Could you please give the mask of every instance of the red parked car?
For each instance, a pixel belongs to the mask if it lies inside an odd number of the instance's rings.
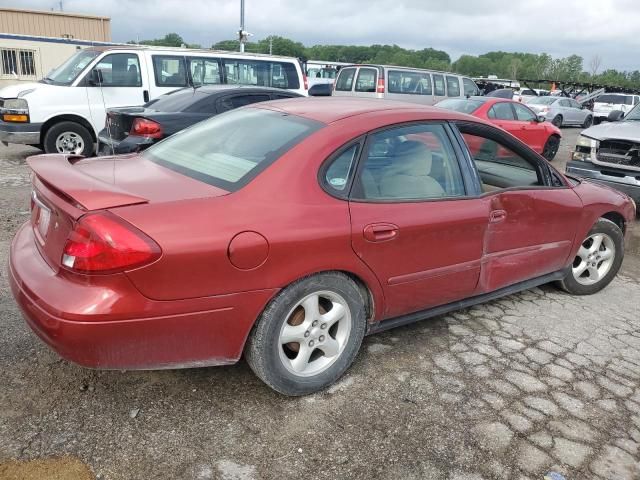
[[[405,324],[552,281],[574,294],[591,294],[605,287],[615,276],[623,259],[624,233],[635,214],[635,205],[626,195],[587,181],[565,177],[529,148],[504,131],[481,119],[447,110],[379,100],[306,98],[256,104],[223,114],[189,128],[137,155],[95,158],[46,154],[27,160],[34,173],[31,220],[18,230],[10,251],[10,285],[29,325],[47,344],[65,358],[87,367],[125,369],[175,368],[234,363],[244,354],[255,373],[276,391],[291,395],[306,394],[328,386],[342,375],[355,358],[364,335]],[[495,145],[470,154],[468,141]],[[494,155],[498,147],[511,155]]]
[[[447,99],[439,102],[436,106],[472,115],[487,120],[512,134],[549,161],[553,160],[558,151],[561,139],[561,130],[551,123],[545,121],[544,117],[539,116],[524,104],[509,99],[490,97],[471,97],[466,99]]]

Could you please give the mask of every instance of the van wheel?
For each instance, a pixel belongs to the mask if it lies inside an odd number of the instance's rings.
[[[280,393],[292,396],[309,394],[327,387],[340,378],[356,357],[364,336],[366,325],[365,302],[356,284],[347,276],[338,272],[327,272],[304,278],[292,284],[279,293],[268,305],[253,328],[245,348],[245,359],[256,375],[269,386]]]
[[[88,130],[83,126],[77,123],[68,121],[64,121],[55,124],[46,132],[44,140],[44,149],[46,153],[57,153],[90,156],[94,153],[94,142],[92,137]]]
[[[624,254],[624,236],[620,227],[610,220],[600,218],[591,229],[582,243],[571,266],[571,272],[560,282],[560,287],[569,293],[576,295],[588,295],[600,291],[612,281],[621,266]]]

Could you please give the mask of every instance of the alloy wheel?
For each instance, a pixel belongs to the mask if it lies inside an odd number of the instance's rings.
[[[344,298],[336,293],[327,291],[319,291],[306,296],[292,308],[281,328],[278,340],[278,348],[280,359],[287,370],[298,376],[312,376],[324,372],[340,357],[348,342],[351,331],[351,313],[347,303]]]
[[[616,253],[615,245],[613,239],[608,235],[604,233],[595,233],[584,240],[577,254],[572,267],[572,272],[576,281],[582,285],[592,285],[597,283],[607,275],[613,265]]]

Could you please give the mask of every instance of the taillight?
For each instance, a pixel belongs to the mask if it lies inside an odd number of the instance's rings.
[[[306,75],[303,75],[303,79],[304,89],[307,90],[308,90],[309,86],[308,88],[308,80]]]
[[[384,93],[385,91],[385,83],[384,78],[379,78],[377,84],[377,93]]]
[[[69,235],[65,244],[62,257],[62,265],[71,270],[81,273],[112,273],[138,267],[152,262],[159,258],[161,253],[160,247],[150,238],[139,230],[113,214],[103,213],[89,214],[80,218]]]
[[[135,118],[133,122],[130,134],[150,138],[162,138],[163,133],[162,128],[160,124],[154,121],[144,118]]]

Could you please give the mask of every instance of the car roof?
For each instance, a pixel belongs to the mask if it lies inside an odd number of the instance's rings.
[[[479,121],[475,117],[445,109],[412,103],[389,100],[346,97],[305,97],[299,98],[279,100],[275,102],[264,102],[251,105],[251,108],[261,108],[275,110],[328,124],[346,118],[376,112],[387,111],[392,114],[400,111],[425,113],[426,118],[430,117],[443,120],[467,120]]]

